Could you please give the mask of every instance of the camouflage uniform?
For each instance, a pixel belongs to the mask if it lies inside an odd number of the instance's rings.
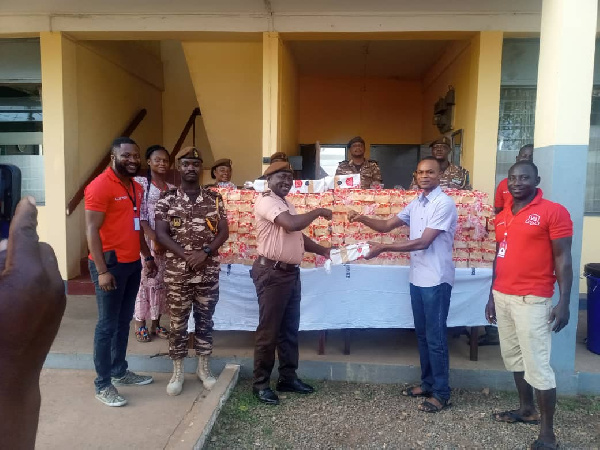
[[[358,170],[352,162],[345,160],[340,162],[336,171],[336,175],[346,175],[360,173],[361,181],[361,189],[368,189],[372,187],[373,182],[377,182],[382,183],[381,172],[377,162],[373,160],[365,160]]]
[[[167,302],[170,313],[169,356],[173,359],[180,359],[187,356],[187,325],[192,306],[196,326],[194,347],[197,355],[210,355],[212,351],[212,318],[219,296],[219,262],[210,257],[201,271],[193,272],[187,268],[186,262],[167,249],[166,254],[167,259],[164,280],[168,287]],[[156,206],[156,221],[162,220],[168,223],[170,237],[185,250],[201,250],[203,246],[213,241],[219,220],[226,217],[222,197],[213,190],[202,188],[195,203],[180,189],[172,189],[163,193]]]
[[[443,189],[458,189],[471,190],[472,188],[469,182],[469,172],[460,166],[457,166],[450,163],[446,170],[442,174],[440,182],[440,187]],[[409,189],[418,189],[418,186],[416,182],[416,171],[413,176],[413,180]]]

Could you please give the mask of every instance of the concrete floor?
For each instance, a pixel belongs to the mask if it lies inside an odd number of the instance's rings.
[[[91,371],[57,370],[45,369],[42,373],[40,385],[42,397],[42,402],[36,449],[98,449],[107,450],[128,448],[133,449],[163,449],[172,434],[203,390],[195,375],[187,374],[183,392],[179,397],[168,397],[164,389],[171,375],[164,373],[151,374],[155,377],[155,382],[147,386],[131,387],[120,387],[119,391],[129,402],[127,406],[119,408],[112,408],[104,406],[94,397],[91,382],[96,374]]]
[[[359,329],[351,331],[351,355],[343,355],[343,337],[340,330],[329,330],[325,355],[317,355],[317,349],[319,333],[312,331],[300,333],[300,360],[392,365],[415,366],[419,365],[415,334],[411,330],[389,329]],[[67,307],[60,330],[50,353],[68,355],[91,355],[93,348],[93,335],[97,314],[94,296],[71,296],[68,300]],[[504,370],[498,346],[479,347],[479,360],[475,362],[469,360],[469,348],[466,336],[449,339],[451,369]],[[214,331],[214,357],[223,357],[252,358],[254,333],[237,331]],[[587,331],[585,311],[580,311],[578,326],[576,357],[576,370],[581,372],[600,373],[600,356],[588,351],[583,343]],[[132,330],[128,351],[129,355],[164,355],[168,353],[168,344],[166,340],[157,339],[148,343],[137,343]],[[168,318],[164,317],[162,322],[168,322]]]

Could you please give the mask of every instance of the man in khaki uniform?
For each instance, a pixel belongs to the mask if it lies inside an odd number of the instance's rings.
[[[187,147],[179,159],[179,170],[181,177],[181,187],[164,192],[156,206],[156,232],[158,241],[166,250],[167,261],[164,278],[168,288],[167,300],[170,312],[169,355],[174,363],[174,373],[167,387],[167,394],[172,395],[180,395],[184,379],[183,362],[187,354],[187,325],[190,313],[193,311],[196,326],[194,346],[196,353],[199,357],[197,374],[206,389],[210,389],[216,381],[209,368],[209,357],[212,352],[212,318],[219,295],[219,262],[211,257],[218,255],[218,249],[227,239],[229,235],[226,214],[221,196],[213,190],[201,187],[199,182],[202,163],[198,150],[193,147]]]
[[[299,267],[305,251],[315,253],[329,258],[329,250],[316,243],[303,234],[302,230],[319,217],[331,220],[332,210],[319,208],[304,214],[296,214],[294,206],[285,199],[293,184],[293,172],[287,162],[275,162],[268,167],[264,174],[270,190],[258,195],[254,208],[256,221],[258,258],[252,266],[251,275],[257,292],[259,307],[259,322],[255,337],[253,393],[263,403],[275,405],[279,403],[279,397],[270,389],[270,378],[275,362],[275,352],[277,351],[279,362],[279,380],[277,384],[278,391],[308,394],[313,392],[313,388],[297,378],[296,372],[299,358],[298,347],[298,334],[300,318],[301,285]]]
[[[439,162],[442,169],[442,173],[440,181],[440,187],[444,189],[462,189],[471,190],[472,188],[469,181],[469,172],[460,166],[457,166],[449,162],[448,156],[451,150],[451,145],[450,140],[444,136],[430,143],[432,155]],[[418,189],[415,176],[409,189]]]
[[[364,156],[365,152],[365,142],[360,136],[356,136],[349,141],[348,146],[348,152],[350,156],[350,160],[345,160],[340,162],[336,171],[336,175],[360,174],[361,180],[361,189],[370,189],[382,184],[381,172],[377,162],[373,160],[366,160]]]

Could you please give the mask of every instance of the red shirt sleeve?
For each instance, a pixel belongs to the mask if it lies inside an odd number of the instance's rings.
[[[503,208],[504,206],[504,196],[503,194],[504,190],[507,190],[507,179],[503,179],[499,184],[496,190],[495,194],[494,207],[497,208]]]
[[[111,196],[109,190],[98,181],[98,178],[97,178],[89,184],[84,191],[85,205],[85,210],[96,211],[106,213],[110,202]]]
[[[568,211],[565,207],[559,204],[555,204],[553,210],[549,216],[549,231],[550,239],[553,240],[573,236],[573,224]]]

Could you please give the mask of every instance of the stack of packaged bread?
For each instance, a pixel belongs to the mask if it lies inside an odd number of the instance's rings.
[[[320,217],[302,232],[326,248],[339,248],[369,242],[388,244],[409,240],[409,228],[405,226],[395,229],[388,233],[380,233],[360,223],[348,221],[347,214],[350,209],[367,216],[379,219],[387,219],[396,215],[418,196],[418,190],[388,190],[337,189],[319,193],[295,193],[287,195],[286,200],[294,205],[297,214],[302,214],[317,208],[327,208],[333,211],[331,222]],[[481,192],[449,189],[445,191],[457,204],[458,220],[454,243],[453,257],[457,268],[488,268],[492,266],[496,249],[493,219],[493,209],[488,203],[487,194]],[[240,190],[218,189],[223,198],[229,225],[229,239],[219,250],[221,262],[251,265],[258,256],[253,211],[255,197],[262,194],[252,190]],[[377,257],[368,261],[363,258],[356,259],[352,264],[394,265],[409,265],[410,253],[383,253]],[[311,268],[323,266],[326,259],[306,252],[301,267]]]

